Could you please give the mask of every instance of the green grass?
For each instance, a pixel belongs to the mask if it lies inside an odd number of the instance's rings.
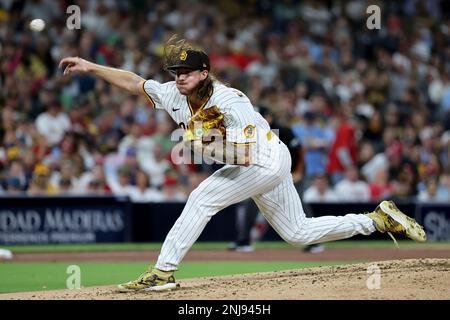
[[[0,293],[5,293],[29,291],[36,291],[62,289],[67,288],[66,283],[67,279],[73,274],[67,274],[67,269],[72,263],[4,263],[0,265]],[[196,262],[188,262],[180,264],[180,269],[176,273],[176,278],[180,279],[237,274],[295,269],[319,266],[348,264],[351,262],[282,262],[210,262],[206,263]],[[148,268],[148,264],[142,263],[74,263],[73,264],[79,266],[81,271],[81,286],[84,287],[117,284],[135,279],[140,274]]]
[[[70,244],[52,245],[2,246],[3,248],[8,249],[16,253],[52,252],[89,252],[112,251],[127,251],[131,250],[135,251],[156,250],[160,250],[162,243],[116,243],[108,244]],[[395,244],[390,240],[361,240],[357,241],[347,240],[325,243],[325,247],[330,248],[393,248]],[[416,248],[439,249],[450,249],[450,242],[432,242],[419,244],[409,240],[398,240],[400,248]],[[226,249],[230,243],[222,242],[197,242],[192,248],[192,250],[205,249]],[[268,248],[277,249],[288,249],[293,247],[283,241],[267,242],[256,242],[256,249],[263,249]]]

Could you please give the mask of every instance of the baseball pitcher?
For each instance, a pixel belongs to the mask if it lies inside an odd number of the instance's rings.
[[[212,216],[226,207],[249,198],[253,200],[275,231],[286,241],[295,246],[300,246],[347,238],[359,234],[368,235],[376,231],[400,234],[420,242],[426,241],[425,231],[416,221],[399,211],[393,202],[383,200],[373,212],[362,214],[348,214],[344,216],[326,216],[315,218],[306,217],[291,174],[291,157],[288,149],[271,130],[265,119],[255,111],[247,95],[218,81],[210,74],[210,62],[206,53],[183,40],[178,41],[171,39],[166,45],[164,57],[164,68],[175,75],[175,80],[165,83],[144,79],[133,73],[92,63],[78,57],[69,57],[61,60],[60,67],[65,66],[64,75],[80,72],[94,75],[135,95],[144,94],[154,109],[164,109],[185,132],[182,143],[197,152],[226,164],[201,183],[190,195],[184,209],[165,239],[156,265],[145,272],[135,280],[118,286],[120,292],[169,290],[177,288],[174,275],[180,262],[197,239]]]

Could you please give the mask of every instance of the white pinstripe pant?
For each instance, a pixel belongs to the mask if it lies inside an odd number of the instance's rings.
[[[284,240],[295,246],[317,243],[347,238],[359,234],[369,235],[376,230],[371,219],[361,214],[348,214],[344,216],[326,216],[315,218],[306,218],[303,209],[300,198],[296,190],[290,173],[291,163],[290,153],[285,145],[276,138],[271,141],[274,147],[270,149],[270,154],[262,165],[253,165],[248,167],[227,165],[217,171],[204,181],[191,193],[184,209],[167,236],[155,267],[162,270],[176,270],[178,265],[199,236],[213,215],[230,205],[240,202],[250,197],[254,200],[262,213],[269,223]]]

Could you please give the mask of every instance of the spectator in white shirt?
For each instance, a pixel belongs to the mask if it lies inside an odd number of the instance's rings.
[[[133,123],[131,126],[130,133],[124,137],[122,139],[119,144],[118,150],[120,155],[126,155],[127,151],[131,148],[136,149],[138,145],[139,140],[142,136],[142,130],[141,126],[137,123]]]
[[[165,173],[171,169],[171,164],[165,157],[162,146],[159,144],[155,144],[153,151],[154,158],[149,158],[145,161],[140,161],[139,164],[142,169],[151,177],[151,183],[150,181],[152,187],[160,187],[164,184],[165,180]]]
[[[131,181],[131,173],[128,167],[124,166],[122,166],[118,171],[118,180],[112,179],[108,183],[110,187],[113,194],[117,196],[127,196],[130,194],[131,186],[132,188]]]
[[[345,175],[345,179],[336,184],[335,189],[339,199],[342,202],[366,202],[370,201],[370,189],[368,184],[364,181],[359,179],[359,172],[356,167],[352,167],[347,169]]]
[[[278,67],[275,63],[270,63],[266,55],[262,55],[260,60],[256,60],[248,65],[245,71],[247,75],[252,76],[256,76],[260,78],[264,87],[267,88],[274,84],[274,80],[278,73]]]
[[[150,188],[149,178],[146,172],[142,170],[138,170],[136,174],[136,186],[131,186],[129,189],[129,195],[133,203],[134,202],[160,202],[164,201],[164,195],[160,191],[155,188]]]
[[[50,146],[53,146],[59,144],[63,138],[65,133],[70,130],[71,126],[70,120],[67,114],[63,113],[60,106],[58,102],[52,102],[49,106],[47,111],[40,114],[36,119],[35,125],[39,133],[43,135],[47,141]]]
[[[306,189],[303,195],[303,200],[308,203],[315,202],[337,202],[340,200],[334,190],[329,187],[329,182],[326,175],[316,175],[313,181],[313,185]]]

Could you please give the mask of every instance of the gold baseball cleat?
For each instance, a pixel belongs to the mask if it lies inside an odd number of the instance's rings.
[[[174,272],[172,271],[164,271],[154,268],[153,268],[140,275],[136,280],[121,284],[118,285],[118,291],[121,292],[159,291],[166,291],[176,289],[180,286],[175,283]]]
[[[375,222],[376,229],[382,233],[387,232],[398,248],[397,242],[391,233],[401,234],[409,238],[418,242],[426,242],[426,234],[422,226],[417,223],[414,219],[407,216],[398,209],[393,201],[383,201],[376,207],[375,211],[365,214]]]

